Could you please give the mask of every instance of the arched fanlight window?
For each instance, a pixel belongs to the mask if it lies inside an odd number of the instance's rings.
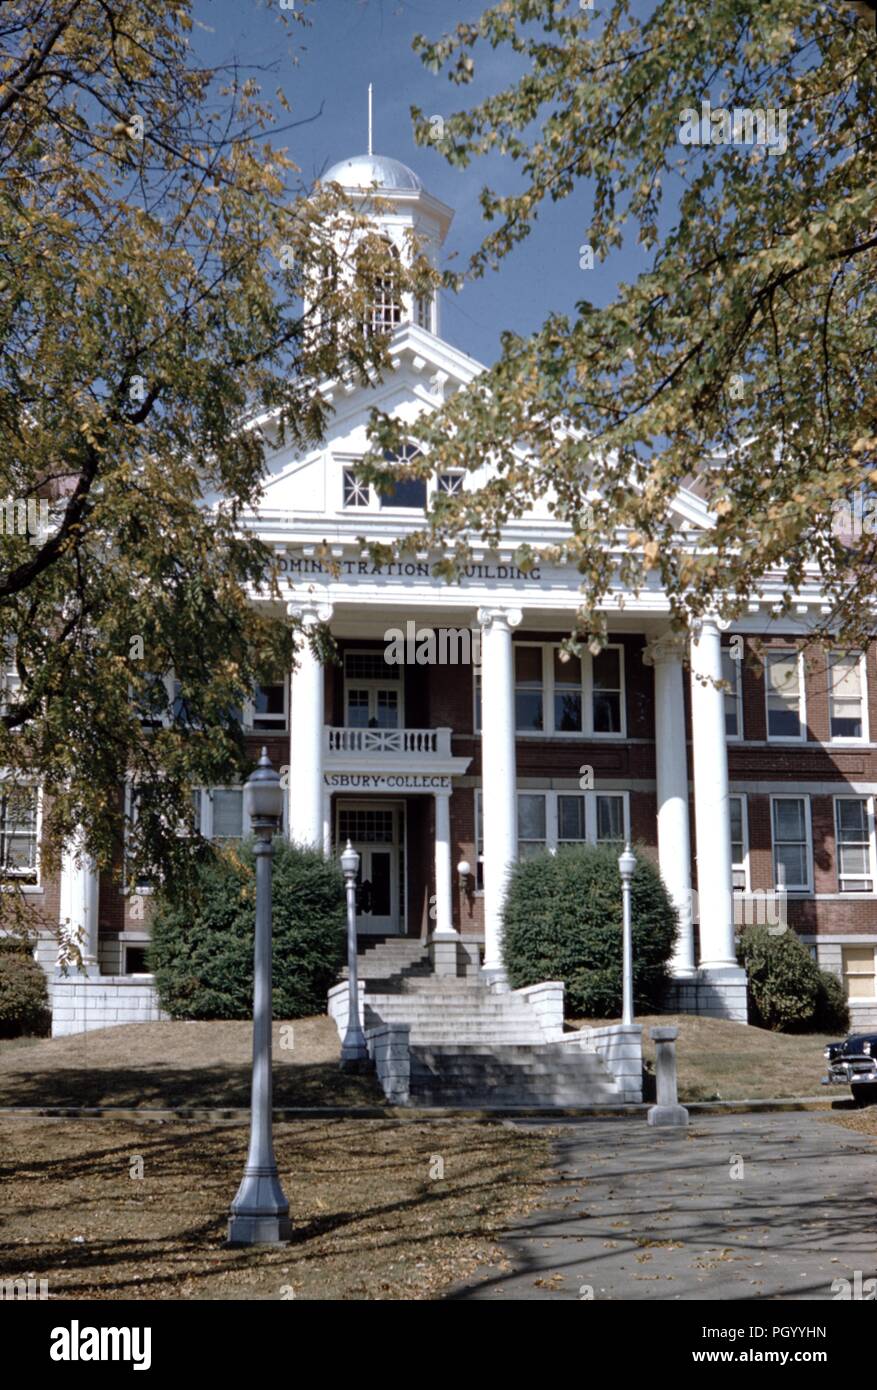
[[[391,491],[383,492],[379,491],[381,508],[405,508],[426,509],[426,480],[422,478],[400,478],[392,487]],[[388,464],[398,463],[404,465],[409,464],[420,456],[420,452],[414,445],[406,444],[397,452],[385,451],[384,458]]]
[[[398,272],[390,266],[385,273],[371,276],[372,291],[366,313],[365,327],[368,334],[391,334],[402,320],[402,304]],[[379,248],[383,259],[389,257],[396,263],[399,259],[398,249],[384,237]],[[366,258],[370,249],[374,253],[374,242],[361,248],[358,259],[361,265]]]

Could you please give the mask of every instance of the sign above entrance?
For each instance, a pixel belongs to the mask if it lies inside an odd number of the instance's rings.
[[[372,561],[338,559],[334,566],[312,558],[278,557],[278,566],[281,573],[290,576],[315,576],[324,575],[329,579],[343,580],[416,578],[430,580],[434,579],[429,562],[421,561],[403,561],[380,564]],[[487,581],[508,580],[538,583],[543,579],[539,565],[525,572],[514,564],[492,563],[472,563],[462,570],[461,579]]]
[[[445,790],[450,791],[452,787],[452,778],[447,774],[409,774],[325,773],[324,778],[325,785],[333,790],[386,791],[411,791],[432,792]]]

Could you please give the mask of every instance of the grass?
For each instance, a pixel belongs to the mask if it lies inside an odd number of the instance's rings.
[[[822,1054],[825,1043],[838,1037],[819,1034],[781,1034],[743,1024],[684,1014],[637,1017],[636,1022],[642,1024],[644,1057],[654,1069],[655,1048],[649,1036],[650,1026],[678,1026],[677,1052],[679,1097],[681,1101],[764,1099],[823,1095],[834,1100],[848,1097],[846,1089],[820,1086],[826,1065]],[[598,1026],[607,1020],[577,1020],[574,1027]]]
[[[47,1277],[49,1297],[80,1299],[431,1299],[482,1264],[506,1264],[494,1240],[515,1216],[531,1211],[541,1197],[549,1165],[549,1131],[519,1131],[498,1123],[427,1122],[382,1120],[300,1120],[275,1125],[275,1150],[294,1225],[294,1241],[282,1248],[224,1249],[228,1207],[238,1187],[246,1155],[247,1125],[128,1119],[63,1120],[4,1117],[0,1171],[0,1266],[4,1278]]]
[[[252,1026],[249,1022],[206,1022],[159,1022],[125,1025],[52,1039],[0,1041],[0,1106],[237,1107],[250,1105]],[[386,1105],[383,1093],[372,1075],[352,1075],[339,1071],[339,1040],[335,1024],[325,1016],[298,1020],[291,1024],[273,1024],[274,1096],[275,1106]]]

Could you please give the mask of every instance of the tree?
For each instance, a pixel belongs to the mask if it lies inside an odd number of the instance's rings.
[[[493,226],[470,262],[471,276],[497,269],[546,208],[584,183],[593,198],[587,242],[602,262],[635,231],[647,266],[602,309],[583,297],[573,317],[553,313],[530,339],[505,333],[500,361],[417,431],[430,468],[481,466],[487,440],[497,470],[489,483],[442,501],[412,545],[457,545],[449,576],[465,553],[467,534],[497,545],[504,524],[544,497],[570,537],[543,555],[580,569],[583,589],[581,628],[599,636],[606,623],[599,606],[614,579],[637,591],[658,571],[680,627],[716,604],[731,618],[742,612],[767,572],[776,572],[788,611],[815,562],[835,607],[825,626],[858,643],[873,629],[873,575],[877,549],[877,399],[873,366],[877,349],[877,144],[877,45],[872,28],[849,5],[801,0],[725,0],[714,5],[658,0],[640,20],[627,0],[592,9],[559,0],[503,0],[439,41],[415,40],[427,66],[465,85],[484,49],[505,50],[524,74],[505,89],[445,122],[444,153],[458,167],[487,152],[499,152],[519,166],[523,187],[511,196],[482,192],[482,212]],[[680,528],[670,503],[683,485],[700,492],[716,518],[707,541]],[[375,440],[387,448],[393,430],[378,417]],[[429,122],[413,108],[419,140],[429,139]]]
[[[3,692],[0,766],[45,788],[44,852],[49,865],[76,825],[99,864],[110,864],[119,839],[120,785],[129,775],[144,788],[128,848],[128,865],[184,872],[193,841],[176,833],[181,819],[191,824],[190,786],[226,781],[245,764],[238,710],[254,683],[290,670],[294,643],[283,605],[252,606],[254,589],[278,600],[272,554],[245,531],[241,512],[257,503],[265,471],[265,443],[309,447],[321,437],[329,409],[318,384],[346,373],[365,382],[386,363],[387,336],[363,332],[370,285],[387,268],[377,247],[363,259],[352,254],[368,224],[336,186],[307,189],[277,137],[303,122],[284,121],[285,97],[264,100],[252,72],[204,68],[192,53],[190,0],[15,0],[0,13],[0,496],[8,498],[0,543],[0,631],[18,670]],[[278,19],[300,25],[301,14],[289,10]],[[158,679],[174,671],[175,689]]]

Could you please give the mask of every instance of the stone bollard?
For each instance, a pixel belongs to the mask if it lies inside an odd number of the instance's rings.
[[[687,1127],[689,1120],[688,1110],[678,1103],[677,1088],[677,1075],[675,1042],[678,1036],[678,1027],[651,1027],[650,1036],[656,1045],[657,1104],[648,1109],[647,1120],[650,1125],[661,1127]]]

